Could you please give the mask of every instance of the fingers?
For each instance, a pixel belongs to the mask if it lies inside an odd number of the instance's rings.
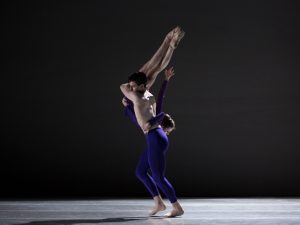
[[[165,76],[168,81],[172,76],[176,75],[175,74],[175,72],[173,68],[173,67],[168,68],[170,69],[165,69]]]
[[[174,68],[172,67],[171,66],[168,70],[168,71],[173,72],[174,72]]]
[[[169,67],[171,68],[164,70],[167,72],[174,72],[174,71],[173,67]]]
[[[167,72],[170,76],[174,75],[175,73],[174,69],[172,68],[174,67],[172,67],[168,69]]]
[[[167,77],[168,73],[168,70],[166,68],[165,70],[165,74]]]
[[[122,99],[122,102],[125,107],[126,105],[127,107],[128,103],[125,97]]]

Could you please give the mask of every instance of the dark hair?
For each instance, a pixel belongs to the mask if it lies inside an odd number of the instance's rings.
[[[132,74],[128,77],[128,82],[132,81],[134,82],[138,85],[144,84],[146,86],[147,81],[147,77],[145,73],[141,72],[137,72]]]
[[[163,119],[161,123],[161,126],[164,128],[174,128],[175,130],[175,122],[171,117],[169,114],[165,114]]]

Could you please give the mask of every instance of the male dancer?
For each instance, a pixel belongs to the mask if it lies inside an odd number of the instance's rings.
[[[135,173],[137,178],[143,183],[150,193],[154,199],[157,199],[155,206],[149,211],[149,216],[155,215],[158,211],[162,211],[166,209],[166,207],[162,199],[158,190],[157,186],[154,181],[152,175],[149,174],[150,166],[148,160],[148,145],[141,154],[139,158],[138,164],[137,164]],[[156,101],[156,110],[157,116],[148,121],[150,127],[151,126],[156,123],[159,123],[166,134],[169,135],[175,128],[175,121],[171,118],[169,114],[165,114],[162,110],[163,100],[164,99],[168,83],[171,77],[175,74],[173,68],[169,69],[165,70],[165,78],[159,91]],[[132,122],[138,127],[140,128],[137,123],[133,107],[133,103],[128,99],[125,96],[122,100],[122,102],[125,107],[125,115],[129,117]],[[165,152],[165,158],[166,156],[166,150]]]
[[[164,154],[168,146],[168,140],[166,135],[159,124],[155,124],[149,128],[147,126],[147,122],[156,115],[155,98],[148,90],[153,84],[159,72],[166,67],[174,50],[184,35],[184,32],[179,27],[175,27],[166,37],[163,43],[151,60],[146,63],[137,73],[132,74],[129,78],[127,83],[121,85],[120,88],[124,95],[133,102],[135,114],[138,123],[145,133],[148,149],[148,159],[154,181],[163,191],[172,204],[173,210],[164,216],[171,217],[182,215],[184,212],[176,197],[175,192],[172,186],[164,176],[165,167]],[[158,202],[156,212],[163,210],[159,202],[161,200],[159,195],[154,197],[154,201]]]
[[[165,70],[165,78],[162,84],[156,99],[156,117],[154,117],[148,121],[148,129],[156,123],[160,124],[164,131],[165,131],[166,135],[169,135],[175,128],[175,123],[171,116],[169,114],[165,114],[162,110],[163,103],[166,93],[166,91],[170,78],[174,76],[175,74],[173,67],[170,68]],[[122,103],[125,107],[124,113],[136,126],[140,128],[138,124],[135,116],[133,103],[128,98],[124,97],[122,100]]]

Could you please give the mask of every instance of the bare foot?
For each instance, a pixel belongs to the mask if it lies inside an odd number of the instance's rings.
[[[149,212],[149,216],[152,216],[156,214],[157,212],[162,211],[166,209],[166,207],[164,203],[159,203],[161,204],[156,204]]]
[[[180,27],[176,27],[174,30],[174,33],[172,39],[170,43],[170,45],[173,49],[177,48],[178,45],[182,38],[184,37],[185,33]]]
[[[184,210],[181,208],[176,209],[178,208],[174,208],[172,211],[165,214],[163,215],[166,217],[173,217],[180,216],[184,214]]]
[[[178,26],[176,27],[169,32],[166,36],[167,39],[170,40],[173,38],[175,31],[176,33],[178,29],[180,29]]]
[[[178,26],[177,26],[174,28],[166,35],[165,40],[169,45],[170,47],[170,41],[171,43],[172,39],[176,38],[176,35],[180,34],[178,33],[181,32],[181,28]],[[181,36],[180,40],[182,38]],[[174,46],[174,44],[171,45]]]

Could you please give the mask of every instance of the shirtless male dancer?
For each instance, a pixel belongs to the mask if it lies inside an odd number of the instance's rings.
[[[129,77],[128,82],[121,85],[120,86],[121,91],[127,98],[133,102],[135,115],[138,123],[145,135],[149,154],[148,155],[148,159],[153,179],[155,182],[165,194],[172,204],[173,210],[163,216],[173,217],[182,215],[184,212],[176,197],[175,192],[172,186],[164,176],[164,153],[168,146],[168,140],[163,130],[159,124],[154,124],[149,127],[148,121],[152,118],[156,116],[156,104],[154,96],[149,91],[149,89],[153,84],[157,76],[168,64],[175,49],[185,34],[180,27],[176,27],[172,31],[168,33],[161,46],[154,55],[140,70]],[[163,202],[159,194],[153,197],[156,205],[151,214],[153,215],[156,213],[165,209]]]

